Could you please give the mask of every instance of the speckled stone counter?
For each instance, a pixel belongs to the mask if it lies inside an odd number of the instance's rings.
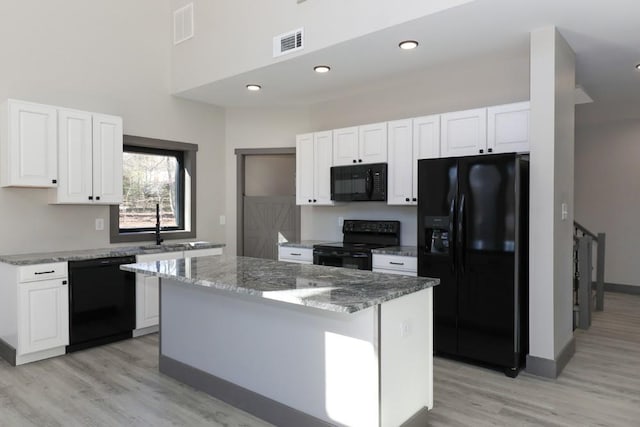
[[[170,243],[159,245],[147,245],[124,247],[117,247],[83,250],[21,254],[15,255],[0,255],[0,262],[15,265],[31,265],[49,263],[92,259],[110,257],[116,257],[179,251],[184,251],[224,247],[224,244],[204,242],[186,242],[182,243]]]
[[[295,242],[284,242],[279,244],[279,246],[284,247],[300,248],[309,249],[313,249],[313,246],[319,244],[329,243],[331,241],[323,240],[301,240],[303,241]]]
[[[382,248],[372,249],[372,254],[380,254],[402,256],[413,257],[417,257],[417,246],[394,246],[392,247],[388,247]]]
[[[421,277],[401,277],[367,271],[325,266],[295,264],[254,258],[224,255],[213,257],[200,257],[169,262],[164,261],[125,265],[122,269],[148,275],[153,275],[180,282],[186,285],[210,288],[243,294],[336,312],[353,313],[378,304],[437,285],[440,280]]]

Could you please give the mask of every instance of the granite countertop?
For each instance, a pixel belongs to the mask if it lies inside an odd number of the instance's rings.
[[[332,242],[334,241],[320,240],[301,240],[303,241],[295,242],[284,242],[279,244],[279,246],[286,247],[298,248],[313,249],[313,246],[317,244],[322,244]]]
[[[116,247],[84,250],[36,253],[31,253],[15,255],[0,255],[0,262],[15,265],[30,265],[57,262],[74,261],[110,257],[130,256],[135,255],[161,253],[166,252],[183,251],[224,247],[224,244],[204,242],[184,242],[182,243],[170,243],[158,245],[147,245],[124,247]]]
[[[386,247],[382,248],[372,249],[372,254],[380,254],[401,256],[412,257],[417,257],[418,253],[416,246],[394,246],[392,247]]]
[[[191,286],[214,289],[316,308],[332,312],[353,313],[381,303],[437,285],[440,280],[423,277],[399,276],[345,268],[297,264],[254,258],[224,255],[123,265],[120,269],[173,280]]]

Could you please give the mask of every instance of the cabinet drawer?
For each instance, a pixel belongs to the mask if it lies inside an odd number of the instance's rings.
[[[417,272],[412,272],[401,270],[382,269],[378,268],[373,268],[373,272],[390,274],[399,275],[411,276],[415,277],[417,276]]]
[[[67,262],[62,262],[58,263],[39,264],[19,267],[19,282],[29,282],[45,280],[56,278],[64,278],[68,276],[67,269]]]
[[[372,265],[374,269],[391,270],[400,271],[413,274],[417,273],[417,258],[413,257],[409,257],[392,255],[373,254]]]
[[[176,251],[174,252],[165,252],[150,254],[144,254],[136,256],[136,262],[148,262],[173,259],[183,258],[183,251]]]
[[[187,258],[198,257],[209,256],[222,255],[223,251],[223,248],[208,248],[206,249],[200,249],[188,250],[184,251],[184,257]]]
[[[309,248],[280,247],[279,248],[279,260],[282,261],[303,263],[307,263],[309,264],[313,263],[313,250]]]

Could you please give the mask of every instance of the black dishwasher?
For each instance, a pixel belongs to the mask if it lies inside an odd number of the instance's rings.
[[[125,264],[136,263],[134,256],[123,257],[103,258],[69,262],[69,344],[66,348],[67,353],[132,337],[132,332],[135,327],[135,274],[120,270],[119,266]]]

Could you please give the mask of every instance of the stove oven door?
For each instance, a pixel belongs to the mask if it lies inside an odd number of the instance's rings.
[[[364,252],[356,252],[341,250],[320,249],[316,248],[313,252],[313,263],[316,265],[320,265],[342,267],[363,270],[372,270],[372,258],[370,253]]]

